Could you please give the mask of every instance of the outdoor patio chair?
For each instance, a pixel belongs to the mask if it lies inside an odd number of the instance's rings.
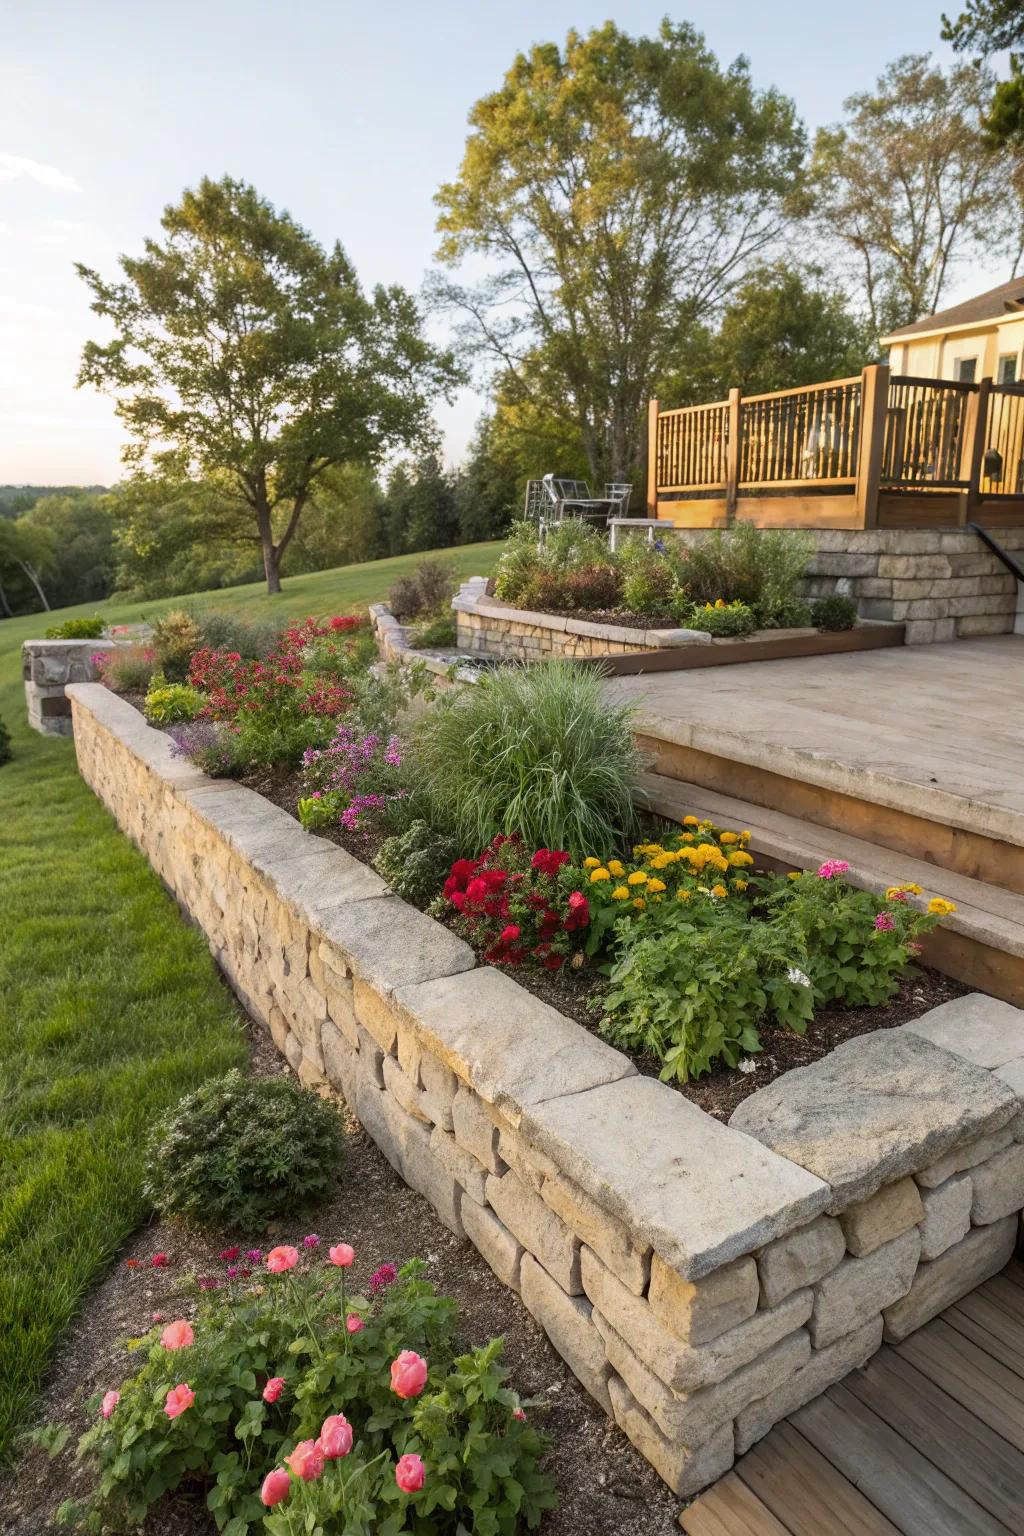
[[[632,488],[632,483],[613,482],[605,484],[605,497],[616,504],[611,515],[624,518],[628,515],[628,511]]]

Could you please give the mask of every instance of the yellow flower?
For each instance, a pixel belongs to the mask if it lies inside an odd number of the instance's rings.
[[[638,897],[633,900],[632,904],[635,909],[642,912],[646,907],[646,903],[645,899],[641,897]]]
[[[678,887],[676,894],[676,899],[682,901],[690,901],[692,893],[685,887]]]
[[[681,841],[688,844],[693,842],[694,838],[694,833],[685,833],[681,835]]]
[[[714,605],[716,609],[725,609],[727,605],[723,598],[716,599],[715,605]]]
[[[933,915],[941,917],[954,913],[957,909],[955,903],[940,897],[935,897],[928,902],[928,912]]]
[[[902,889],[906,892],[910,894],[919,896],[923,894],[923,889],[920,885],[912,883],[908,883],[903,885]]]
[[[699,822],[697,816],[689,815],[683,818],[682,824],[685,826],[698,826]]]
[[[649,880],[647,888],[649,894],[654,894],[664,892],[667,888],[664,882],[659,879],[656,878]]]
[[[746,852],[741,850],[737,850],[728,855],[728,860],[729,864],[735,867],[748,867],[753,865],[754,861],[752,856]]]
[[[674,862],[674,855],[667,853],[662,853],[651,859],[651,864],[652,868],[659,870],[667,867],[670,863]]]
[[[787,877],[790,881],[799,879],[802,872],[800,871],[791,871],[787,873]]]
[[[719,842],[724,845],[736,844],[739,840],[738,834],[729,831],[725,831],[720,836]]]
[[[599,867],[601,862],[597,857],[589,856],[584,861],[584,868],[593,869]]]
[[[611,875],[620,878],[625,874],[625,869],[621,862],[617,860],[612,860],[608,862],[607,867]]]
[[[630,894],[628,887],[621,885],[615,888],[611,894],[613,899],[617,901],[627,899]]]
[[[627,878],[628,885],[633,886],[641,885],[646,883],[648,879],[647,873],[641,870],[631,872]]]
[[[728,893],[726,887],[720,884],[717,884],[711,887],[710,893],[713,897],[720,899],[725,898]]]
[[[602,867],[592,868],[590,879],[591,883],[606,881],[610,879],[609,871]]]
[[[748,887],[749,882],[739,879],[734,882],[734,889],[740,892],[745,891]]]
[[[743,830],[740,835],[740,840],[742,845],[745,846],[749,843],[752,833],[748,830]]]

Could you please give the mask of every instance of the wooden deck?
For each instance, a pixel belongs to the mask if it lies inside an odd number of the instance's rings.
[[[777,1427],[679,1518],[688,1536],[1004,1536],[1024,1532],[1024,1266],[1018,1261],[896,1347],[884,1346],[865,1369],[854,1373]]]

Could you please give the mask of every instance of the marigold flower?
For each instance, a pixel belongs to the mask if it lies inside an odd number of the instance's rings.
[[[427,1381],[428,1369],[427,1361],[415,1352],[410,1350],[404,1350],[391,1364],[390,1370],[392,1391],[400,1398],[407,1399],[420,1395]]]
[[[339,1243],[330,1247],[328,1251],[330,1262],[337,1267],[350,1267],[354,1261],[355,1252],[352,1246],[347,1243]]]
[[[626,872],[622,862],[616,859],[608,861],[607,867],[611,875],[617,878],[622,878]]]
[[[185,1412],[195,1402],[195,1394],[187,1383],[182,1383],[168,1391],[165,1400],[164,1410],[169,1419],[173,1419]]]
[[[278,1401],[285,1386],[285,1377],[275,1376],[267,1380],[262,1392],[262,1397],[265,1402],[272,1404]]]
[[[677,889],[676,898],[681,901],[690,901],[692,893],[686,888],[681,886]]]
[[[682,825],[695,827],[700,824],[698,818],[692,815],[688,815],[683,818]]]
[[[297,1249],[290,1245],[279,1245],[270,1251],[267,1257],[266,1264],[269,1271],[273,1273],[279,1273],[287,1271],[295,1267],[299,1257]]]
[[[590,879],[591,883],[596,883],[610,880],[609,871],[603,867],[592,868]]]
[[[646,900],[642,897],[637,897],[633,899],[632,905],[636,910],[641,911],[645,910],[646,906]]]
[[[104,1395],[101,1405],[101,1413],[104,1419],[110,1418],[120,1399],[120,1393],[116,1390],[108,1390]]]
[[[927,910],[932,915],[941,917],[952,914],[957,910],[956,904],[944,898],[936,897],[929,901]]]
[[[736,843],[740,840],[737,833],[729,831],[725,831],[720,834],[719,842],[724,845],[731,845]]]
[[[718,900],[727,897],[728,893],[727,889],[724,885],[716,884],[710,888],[710,895]]]
[[[395,1471],[395,1479],[398,1486],[404,1493],[415,1493],[423,1488],[425,1480],[425,1469],[423,1461],[416,1453],[406,1453],[398,1461]]]
[[[618,885],[611,893],[613,899],[619,901],[629,898],[630,893],[628,887],[624,885]]]
[[[647,874],[641,870],[637,870],[630,873],[627,879],[628,886],[636,886],[646,884],[648,879]]]
[[[735,850],[728,855],[728,863],[734,867],[749,867],[753,865],[754,861],[752,856],[747,852],[740,850]]]
[[[261,1488],[260,1497],[263,1504],[267,1507],[274,1507],[288,1497],[291,1489],[291,1480],[287,1471],[282,1468],[276,1468],[266,1475]]]
[[[161,1334],[160,1343],[167,1349],[172,1351],[191,1346],[194,1341],[194,1333],[190,1324],[183,1319],[174,1321],[166,1326]]]
[[[656,878],[652,878],[648,883],[647,887],[648,893],[655,894],[663,892],[667,889],[665,882]]]
[[[748,888],[749,882],[742,879],[737,879],[734,883],[734,889],[739,892],[743,892]]]
[[[923,888],[919,885],[915,883],[906,883],[901,887],[906,893],[919,896],[923,894]]]
[[[584,868],[591,869],[595,869],[601,866],[601,860],[593,856],[589,856],[583,860]]]

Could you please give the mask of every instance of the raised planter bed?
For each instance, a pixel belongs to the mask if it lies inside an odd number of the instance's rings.
[[[305,834],[291,816],[245,787],[212,780],[171,755],[168,738],[147,726],[132,707],[97,684],[70,687],[79,768],[202,930],[233,986],[305,1083],[341,1092],[396,1169],[522,1298],[569,1366],[680,1496],[692,1493],[724,1472],[769,1427],[873,1354],[884,1334],[899,1339],[1002,1266],[1014,1247],[1024,1195],[1024,1033],[1018,1011],[985,998],[958,999],[909,1026],[862,1037],[746,1099],[730,1126],[716,1120],[495,969],[478,966],[467,944],[391,894],[376,874],[335,844]]]

